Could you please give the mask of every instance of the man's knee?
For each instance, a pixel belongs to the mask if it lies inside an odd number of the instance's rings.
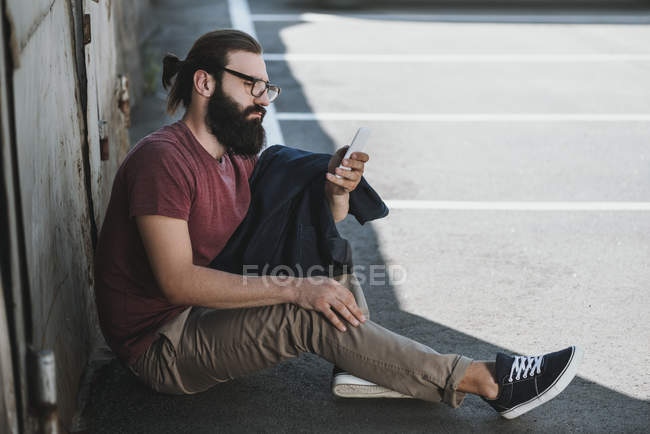
[[[327,327],[328,322],[324,315],[316,311],[303,308],[295,304],[288,303],[286,304],[275,305],[274,313],[276,322],[278,342],[281,342],[294,348],[299,352],[314,352],[314,339],[320,335],[323,327]]]
[[[304,308],[296,304],[290,303],[277,305],[278,314],[282,324],[290,329],[302,329],[307,326],[311,325],[315,322],[319,322],[324,316],[316,311]]]

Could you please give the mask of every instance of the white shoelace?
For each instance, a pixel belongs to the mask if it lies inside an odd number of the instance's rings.
[[[515,359],[512,365],[509,378],[509,382],[513,382],[513,373],[517,372],[516,373],[515,379],[520,381],[520,377],[526,379],[529,375],[531,376],[541,373],[541,369],[543,358],[543,356],[534,356],[530,357],[526,356],[515,356]]]

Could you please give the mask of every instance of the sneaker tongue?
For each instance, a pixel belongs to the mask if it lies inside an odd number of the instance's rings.
[[[503,353],[497,353],[496,362],[496,372],[497,382],[501,383],[504,377],[509,376],[512,365],[514,361],[514,357],[509,356]]]

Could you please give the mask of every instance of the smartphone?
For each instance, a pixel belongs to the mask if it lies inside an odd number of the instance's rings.
[[[366,146],[370,133],[370,129],[366,127],[360,127],[357,131],[353,139],[342,160],[350,158],[351,154],[355,152],[362,152]],[[351,170],[351,168],[340,165],[339,168],[346,170]],[[338,179],[343,177],[339,175],[335,175]]]

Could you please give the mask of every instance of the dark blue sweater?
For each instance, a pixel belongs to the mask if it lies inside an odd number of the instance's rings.
[[[213,268],[239,274],[290,274],[304,277],[309,269],[312,275],[327,275],[331,265],[334,275],[341,274],[347,266],[350,273],[353,264],[351,250],[348,241],[342,238],[337,229],[324,192],[327,168],[331,154],[314,153],[280,145],[275,145],[268,148],[261,154],[250,179],[251,201],[247,214],[220,254],[209,264]],[[384,217],[388,214],[388,207],[363,177],[356,189],[350,193],[349,211],[360,223]]]

